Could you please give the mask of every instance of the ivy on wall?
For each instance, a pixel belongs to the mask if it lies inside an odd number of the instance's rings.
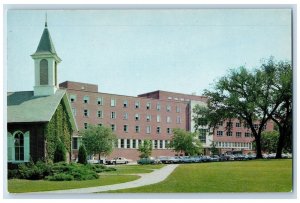
[[[60,103],[53,116],[49,123],[47,124],[45,129],[46,143],[46,162],[53,162],[55,149],[58,143],[61,142],[63,143],[66,149],[66,151],[71,152],[71,141],[72,129],[67,112],[63,104],[61,103]]]

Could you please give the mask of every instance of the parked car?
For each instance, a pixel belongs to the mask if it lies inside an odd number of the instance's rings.
[[[256,159],[256,154],[248,154],[248,159],[251,160]]]
[[[245,155],[241,154],[237,154],[237,156],[236,154],[234,160],[246,160],[249,158]]]
[[[275,159],[276,155],[276,153],[272,153],[268,155],[267,158],[270,159]]]
[[[150,158],[142,158],[137,161],[137,163],[142,165],[147,164],[160,164],[161,163],[160,160],[156,159],[152,157],[148,157]]]
[[[179,164],[177,163],[182,163],[182,161],[181,157],[176,156],[174,157],[169,157],[169,158],[170,163]]]
[[[181,156],[182,163],[193,163],[194,161],[195,160],[191,157],[187,156],[183,156],[182,158]]]
[[[194,163],[198,163],[202,162],[202,158],[199,156],[194,156],[192,157],[191,157]]]
[[[211,161],[211,157],[207,156],[201,156],[202,163],[203,162],[207,162]]]
[[[210,161],[211,161],[215,162],[220,161],[220,157],[217,155],[213,155],[210,157]]]
[[[170,157],[166,156],[161,156],[157,157],[158,161],[159,159],[161,163],[167,164],[172,163],[172,160],[170,160]]]
[[[131,161],[123,157],[117,157],[111,160],[107,161],[107,164],[127,164]]]

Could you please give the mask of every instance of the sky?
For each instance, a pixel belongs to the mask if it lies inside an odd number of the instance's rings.
[[[173,10],[161,9],[159,10],[47,10],[47,18],[48,28],[57,53],[62,60],[58,67],[58,82],[72,81],[97,84],[100,92],[134,96],[151,91],[162,90],[189,94],[194,93],[201,95],[204,89],[208,89],[219,78],[227,74],[229,69],[237,68],[243,65],[249,68],[257,68],[261,64],[261,60],[274,56],[276,60],[291,60],[291,46],[292,42],[291,29],[291,9],[181,9]],[[30,57],[36,50],[44,28],[46,10],[9,10],[7,16],[7,62],[7,91],[16,91],[33,90],[34,82],[34,60]]]

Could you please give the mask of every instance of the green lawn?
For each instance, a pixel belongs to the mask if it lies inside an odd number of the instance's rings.
[[[218,162],[211,163],[189,164],[180,165],[166,180],[160,183],[142,187],[115,191],[110,192],[123,193],[167,193],[174,192],[178,193],[199,192],[203,193],[206,192],[290,192],[292,189],[292,160],[254,160],[252,161]]]
[[[94,180],[76,181],[54,181],[36,180],[34,181],[30,180],[18,179],[14,179],[8,180],[8,192],[13,193],[35,192],[40,191],[62,190],[67,189],[83,188],[107,185],[122,183],[135,180],[139,178],[139,176],[129,175],[119,175],[121,176],[113,175],[103,175],[98,179]]]

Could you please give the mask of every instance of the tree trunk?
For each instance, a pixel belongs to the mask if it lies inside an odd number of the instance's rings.
[[[279,126],[279,133],[280,131],[279,139],[277,144],[276,157],[278,159],[282,158],[282,152],[285,142],[287,134],[287,129],[283,128],[284,127]]]
[[[101,153],[99,153],[99,165],[101,162]]]
[[[256,150],[256,158],[259,159],[264,158],[262,156],[261,147],[260,136],[256,135],[258,136],[255,136]]]

